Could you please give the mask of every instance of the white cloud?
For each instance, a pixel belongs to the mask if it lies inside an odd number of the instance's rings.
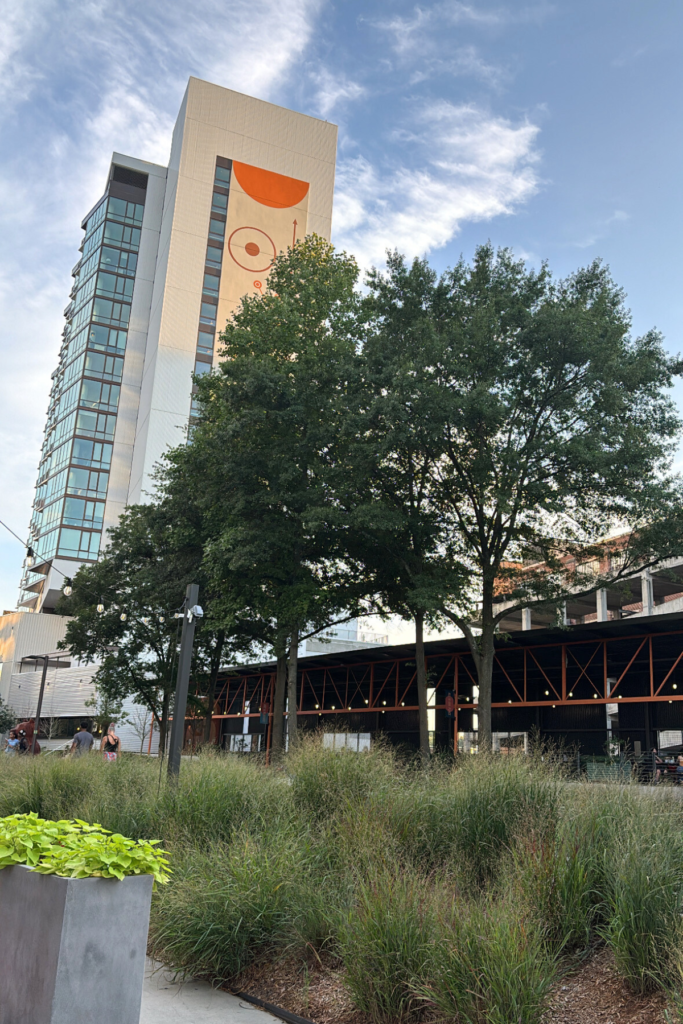
[[[409,83],[414,84],[442,75],[474,77],[495,88],[510,76],[507,69],[488,63],[481,57],[474,46],[465,46],[457,49],[452,57],[446,59],[436,58],[427,58],[421,61],[418,68],[410,75]]]
[[[342,103],[355,101],[365,96],[367,92],[365,87],[356,82],[348,80],[344,74],[333,74],[328,70],[324,68],[311,75],[317,92],[315,103],[315,108],[321,116],[326,118]]]
[[[0,316],[4,327],[0,343],[0,450],[3,454],[0,517],[21,535],[27,530],[52,369],[56,363],[70,284],[69,270],[77,260],[81,218],[100,195],[112,150],[166,163],[172,127],[188,77],[193,74],[246,93],[272,100],[306,53],[323,0],[194,0],[192,6],[177,0],[22,0],[0,0],[0,233],[3,243],[0,259]],[[0,610],[14,606],[22,551],[11,539],[0,564]]]
[[[411,258],[443,247],[457,234],[463,222],[487,220],[502,214],[510,214],[538,189],[536,140],[539,129],[526,121],[518,125],[469,105],[454,105],[444,101],[418,111],[419,128],[394,134],[396,139],[404,144],[404,161],[386,172],[361,157],[340,162],[333,224],[335,245],[352,250],[363,265],[382,261],[387,248],[396,248]]]
[[[400,56],[407,57],[433,50],[443,43],[443,32],[446,27],[469,25],[484,28],[495,28],[518,22],[541,21],[552,9],[549,4],[542,2],[536,5],[514,8],[506,7],[486,8],[482,6],[463,3],[458,0],[445,0],[428,6],[417,6],[410,17],[397,16],[374,23],[376,27],[386,32],[391,39],[394,52]]]

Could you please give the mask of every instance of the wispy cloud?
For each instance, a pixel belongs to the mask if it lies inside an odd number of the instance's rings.
[[[414,127],[395,133],[396,142],[403,144],[403,159],[389,169],[374,165],[362,156],[340,162],[333,227],[335,243],[356,253],[364,265],[382,261],[386,248],[397,248],[409,257],[425,254],[444,246],[457,234],[464,221],[480,221],[511,212],[535,193],[538,187],[536,142],[539,128],[527,121],[516,125],[471,105],[456,105],[443,101],[419,110]]]
[[[323,68],[311,75],[311,79],[316,89],[315,106],[316,111],[323,117],[327,117],[344,103],[356,101],[367,95],[367,89],[359,83],[348,79],[343,73],[334,74],[325,68]]]
[[[22,4],[0,0],[0,235],[4,241],[0,258],[0,314],[3,324],[0,384],[0,449],[3,453],[0,516],[21,534],[27,528],[52,370],[56,363],[70,283],[69,269],[77,260],[81,218],[100,194],[112,150],[166,163],[172,126],[188,77],[192,74],[265,99],[274,98],[309,46],[322,0],[197,0],[190,6],[177,0],[95,0],[23,0]],[[0,542],[0,609],[14,605],[22,553],[16,541]]]
[[[445,28],[468,25],[484,28],[496,28],[519,22],[537,22],[545,18],[552,10],[550,4],[542,2],[534,5],[492,7],[463,3],[456,0],[444,0],[428,6],[416,6],[410,16],[396,16],[374,22],[375,26],[387,33],[395,53],[401,56],[412,56],[417,52],[421,53],[439,46]]]
[[[609,230],[613,225],[624,223],[630,220],[630,215],[625,211],[617,209],[610,215],[598,221],[594,230],[579,240],[573,243],[576,248],[583,249],[590,248],[609,234]]]
[[[445,75],[450,76],[468,76],[479,80],[496,89],[510,77],[507,68],[487,62],[479,53],[476,47],[471,46],[457,48],[453,56],[448,58],[431,57],[420,60],[418,68],[410,74],[409,81],[411,85],[437,77]]]

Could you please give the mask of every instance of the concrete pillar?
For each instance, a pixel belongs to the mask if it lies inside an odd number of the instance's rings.
[[[653,591],[651,574],[649,570],[645,570],[641,576],[641,588],[643,611],[644,616],[653,614]]]
[[[561,625],[565,626],[568,625],[567,603],[563,602],[559,608],[560,614],[559,616]]]
[[[601,589],[596,592],[596,599],[597,621],[608,621],[607,597],[607,593],[606,589]]]
[[[522,630],[527,631],[531,629],[531,612],[529,608],[522,608]]]

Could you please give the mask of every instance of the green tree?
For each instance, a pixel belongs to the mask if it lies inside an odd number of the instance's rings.
[[[506,250],[496,252],[486,244],[477,249],[472,265],[461,262],[436,282],[423,314],[438,341],[429,360],[414,366],[413,382],[425,439],[435,468],[431,501],[438,507],[444,545],[459,579],[469,578],[467,591],[444,593],[441,610],[466,636],[479,678],[479,741],[484,748],[491,744],[491,691],[495,636],[501,620],[513,610],[536,605],[556,607],[571,594],[613,585],[682,550],[681,494],[678,483],[669,475],[671,459],[682,426],[666,391],[683,369],[680,360],[667,357],[655,330],[634,340],[623,294],[598,262],[562,281],[554,282],[547,268],[530,272]],[[407,272],[402,258],[393,256],[386,274],[371,277],[370,288],[375,299],[402,306]],[[631,532],[627,545],[606,538],[618,527]],[[428,275],[427,266],[417,261],[411,273]]]
[[[0,734],[7,732],[17,723],[17,717],[10,707],[0,697]]]
[[[389,256],[395,272],[390,280],[372,271],[369,277],[371,296],[365,303],[367,327],[359,376],[350,401],[349,429],[354,432],[343,462],[338,463],[335,492],[338,503],[353,524],[351,556],[363,564],[375,583],[375,607],[382,615],[397,614],[414,622],[416,637],[416,677],[419,712],[420,750],[424,761],[430,756],[427,702],[427,677],[424,647],[424,625],[440,626],[445,620],[440,610],[447,596],[456,597],[463,588],[463,580],[446,547],[443,521],[434,499],[436,467],[435,455],[439,447],[439,427],[425,401],[429,397],[415,388],[415,381],[437,356],[440,341],[432,313],[436,275],[424,262],[415,262],[408,271],[396,256]]]
[[[344,560],[344,529],[333,519],[328,477],[342,443],[347,383],[355,371],[359,307],[354,288],[358,272],[355,261],[316,236],[310,236],[274,260],[265,294],[245,297],[222,334],[223,359],[215,371],[196,380],[201,411],[189,446],[174,450],[169,456],[165,485],[168,491],[194,489],[203,512],[206,537],[204,568],[215,589],[235,590],[244,618],[251,621],[254,638],[273,650],[278,662],[274,712],[273,748],[281,749],[286,667],[289,712],[288,725],[290,743],[297,739],[297,651],[301,640],[342,617],[354,615],[365,592],[362,574]]]
[[[160,731],[160,750],[164,750],[175,685],[175,674],[180,636],[180,620],[173,617],[182,606],[188,582],[202,582],[201,565],[203,550],[191,529],[190,508],[181,516],[178,508],[163,502],[129,507],[109,534],[109,545],[97,563],[83,566],[73,579],[73,596],[60,599],[60,613],[74,615],[61,645],[73,655],[101,665],[93,679],[101,699],[113,705],[131,696],[150,711]],[[201,596],[205,614],[196,635],[193,677],[213,676],[216,661],[225,652],[225,624],[214,625],[206,588]],[[213,702],[204,710],[210,715]]]

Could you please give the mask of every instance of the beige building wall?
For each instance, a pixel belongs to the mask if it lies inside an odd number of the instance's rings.
[[[27,612],[9,612],[0,616],[0,697],[7,702],[9,697],[12,675],[18,671],[22,658],[32,655],[57,653],[57,645],[64,637],[70,617],[47,614],[34,614]],[[63,657],[69,662],[69,656],[65,651]],[[18,713],[23,709],[15,708]]]
[[[246,289],[257,292],[263,288],[268,274],[259,260],[240,267],[228,253],[228,236],[245,227],[256,229],[251,247],[268,235],[279,252],[294,237],[313,232],[330,239],[337,136],[337,126],[192,78],[187,90],[174,133],[159,244],[128,501],[137,503],[153,490],[152,471],[166,449],[184,442],[188,425],[206,252],[217,156],[309,184],[306,193],[290,210],[255,202],[233,173],[228,204],[228,224],[221,277],[217,329],[218,333]],[[233,251],[248,236],[233,237]]]

